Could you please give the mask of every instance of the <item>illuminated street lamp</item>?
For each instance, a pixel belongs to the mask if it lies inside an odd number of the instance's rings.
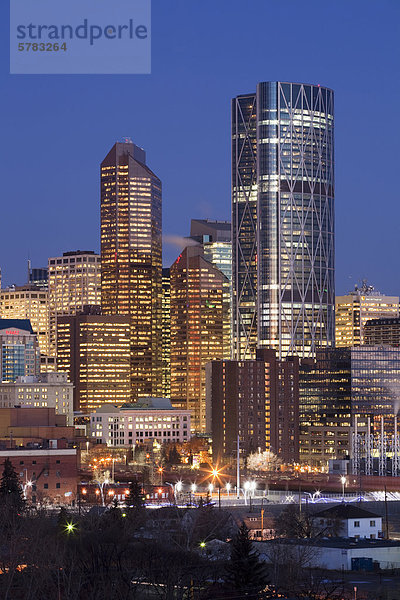
[[[347,482],[347,480],[345,476],[341,476],[340,480],[342,485],[342,498],[344,502],[345,489],[345,486]]]
[[[194,482],[191,486],[191,489],[192,493],[195,493],[197,488],[196,484]]]
[[[76,529],[76,525],[71,521],[72,522],[67,522],[65,526],[65,531],[68,535],[74,533]]]
[[[158,469],[158,471],[160,475],[160,484],[162,487],[163,483],[163,467],[160,465]]]

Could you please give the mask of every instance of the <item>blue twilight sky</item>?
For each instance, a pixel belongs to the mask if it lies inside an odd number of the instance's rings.
[[[399,76],[400,0],[245,0],[152,0],[152,74],[136,76],[9,76],[8,23],[7,0],[3,0],[0,11],[1,161],[0,263],[4,283],[25,283],[26,259],[30,257],[34,266],[47,265],[47,258],[72,249],[99,249],[99,164],[115,141],[128,135],[147,151],[148,164],[163,180],[163,228],[165,236],[188,235],[191,218],[230,218],[230,98],[255,89],[257,81],[278,80],[318,83],[336,90],[336,292],[343,293],[364,277],[383,292],[399,294],[400,215],[397,177],[399,170],[399,118],[400,80]],[[166,243],[163,263],[170,265],[178,254],[177,249]]]

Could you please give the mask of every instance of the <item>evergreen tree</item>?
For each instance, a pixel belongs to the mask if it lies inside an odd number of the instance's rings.
[[[176,445],[174,445],[169,452],[169,456],[168,461],[170,464],[180,464],[181,462],[181,458],[179,453],[176,447]]]
[[[60,532],[63,533],[65,532],[65,529],[69,520],[70,516],[68,512],[65,507],[61,507],[60,511],[57,518],[57,525]]]
[[[129,490],[129,495],[126,496],[126,505],[132,509],[137,510],[142,510],[145,506],[144,496],[142,488],[136,480],[135,480],[130,483]]]
[[[16,472],[10,460],[7,457],[4,462],[4,468],[0,483],[0,502],[2,506],[11,510],[17,513],[21,512],[25,506],[25,502],[19,480]]]
[[[249,530],[243,522],[236,536],[233,539],[232,543],[230,560],[226,568],[227,574],[227,581],[246,598],[260,598],[260,592],[266,587],[268,580],[266,566],[260,561],[258,552],[253,548],[253,544],[249,536]]]

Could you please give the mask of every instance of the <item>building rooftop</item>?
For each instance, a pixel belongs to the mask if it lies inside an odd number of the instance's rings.
[[[174,410],[170,398],[161,398],[150,397],[146,398],[142,398],[138,399],[136,403],[126,403],[120,407],[125,410],[127,409],[140,410],[146,409],[169,410]]]
[[[122,410],[124,411],[129,410],[137,411],[144,410],[163,410],[174,411],[176,410],[172,405],[170,398],[157,398],[150,397],[146,398],[140,398],[137,402],[131,403],[126,403],[119,406],[119,405],[109,403],[105,403],[93,412],[109,413],[107,412],[116,413]]]
[[[257,544],[278,544],[293,546],[303,546],[320,547],[333,548],[352,549],[394,547],[400,548],[400,540],[376,539],[362,538],[358,539],[354,538],[302,538],[298,539],[276,538],[271,540],[260,542],[254,542]]]
[[[29,319],[0,319],[0,331],[10,329],[19,329],[28,332],[32,334],[34,333]]]
[[[84,251],[78,250],[76,251],[72,251],[64,252],[63,255],[64,257],[73,256],[90,255],[94,255],[96,254],[95,251],[91,250],[86,250]]]
[[[324,518],[322,517],[342,519],[373,518],[380,518],[380,515],[371,512],[352,504],[347,504],[343,503],[318,512],[314,516]]]

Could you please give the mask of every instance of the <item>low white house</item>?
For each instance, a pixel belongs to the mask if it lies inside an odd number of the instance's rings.
[[[322,511],[315,514],[316,524],[322,529],[328,529],[335,522],[338,530],[335,534],[339,537],[362,539],[377,539],[383,537],[382,521],[382,517],[376,514],[362,508],[358,505],[342,503]]]
[[[264,542],[255,542],[256,548],[260,553],[260,557],[267,562],[279,560],[283,562],[297,562],[305,568],[320,568],[330,570],[373,570],[375,562],[382,569],[400,569],[400,540],[373,540],[365,538],[359,540],[340,538],[288,539],[276,538],[276,539]]]
[[[128,446],[147,442],[151,440],[159,443],[178,442],[184,442],[190,440],[190,411],[173,408],[170,400],[166,398],[141,398],[135,403],[123,405],[119,407],[111,404],[105,404],[90,414],[90,422],[91,438],[93,442],[115,447]]]

